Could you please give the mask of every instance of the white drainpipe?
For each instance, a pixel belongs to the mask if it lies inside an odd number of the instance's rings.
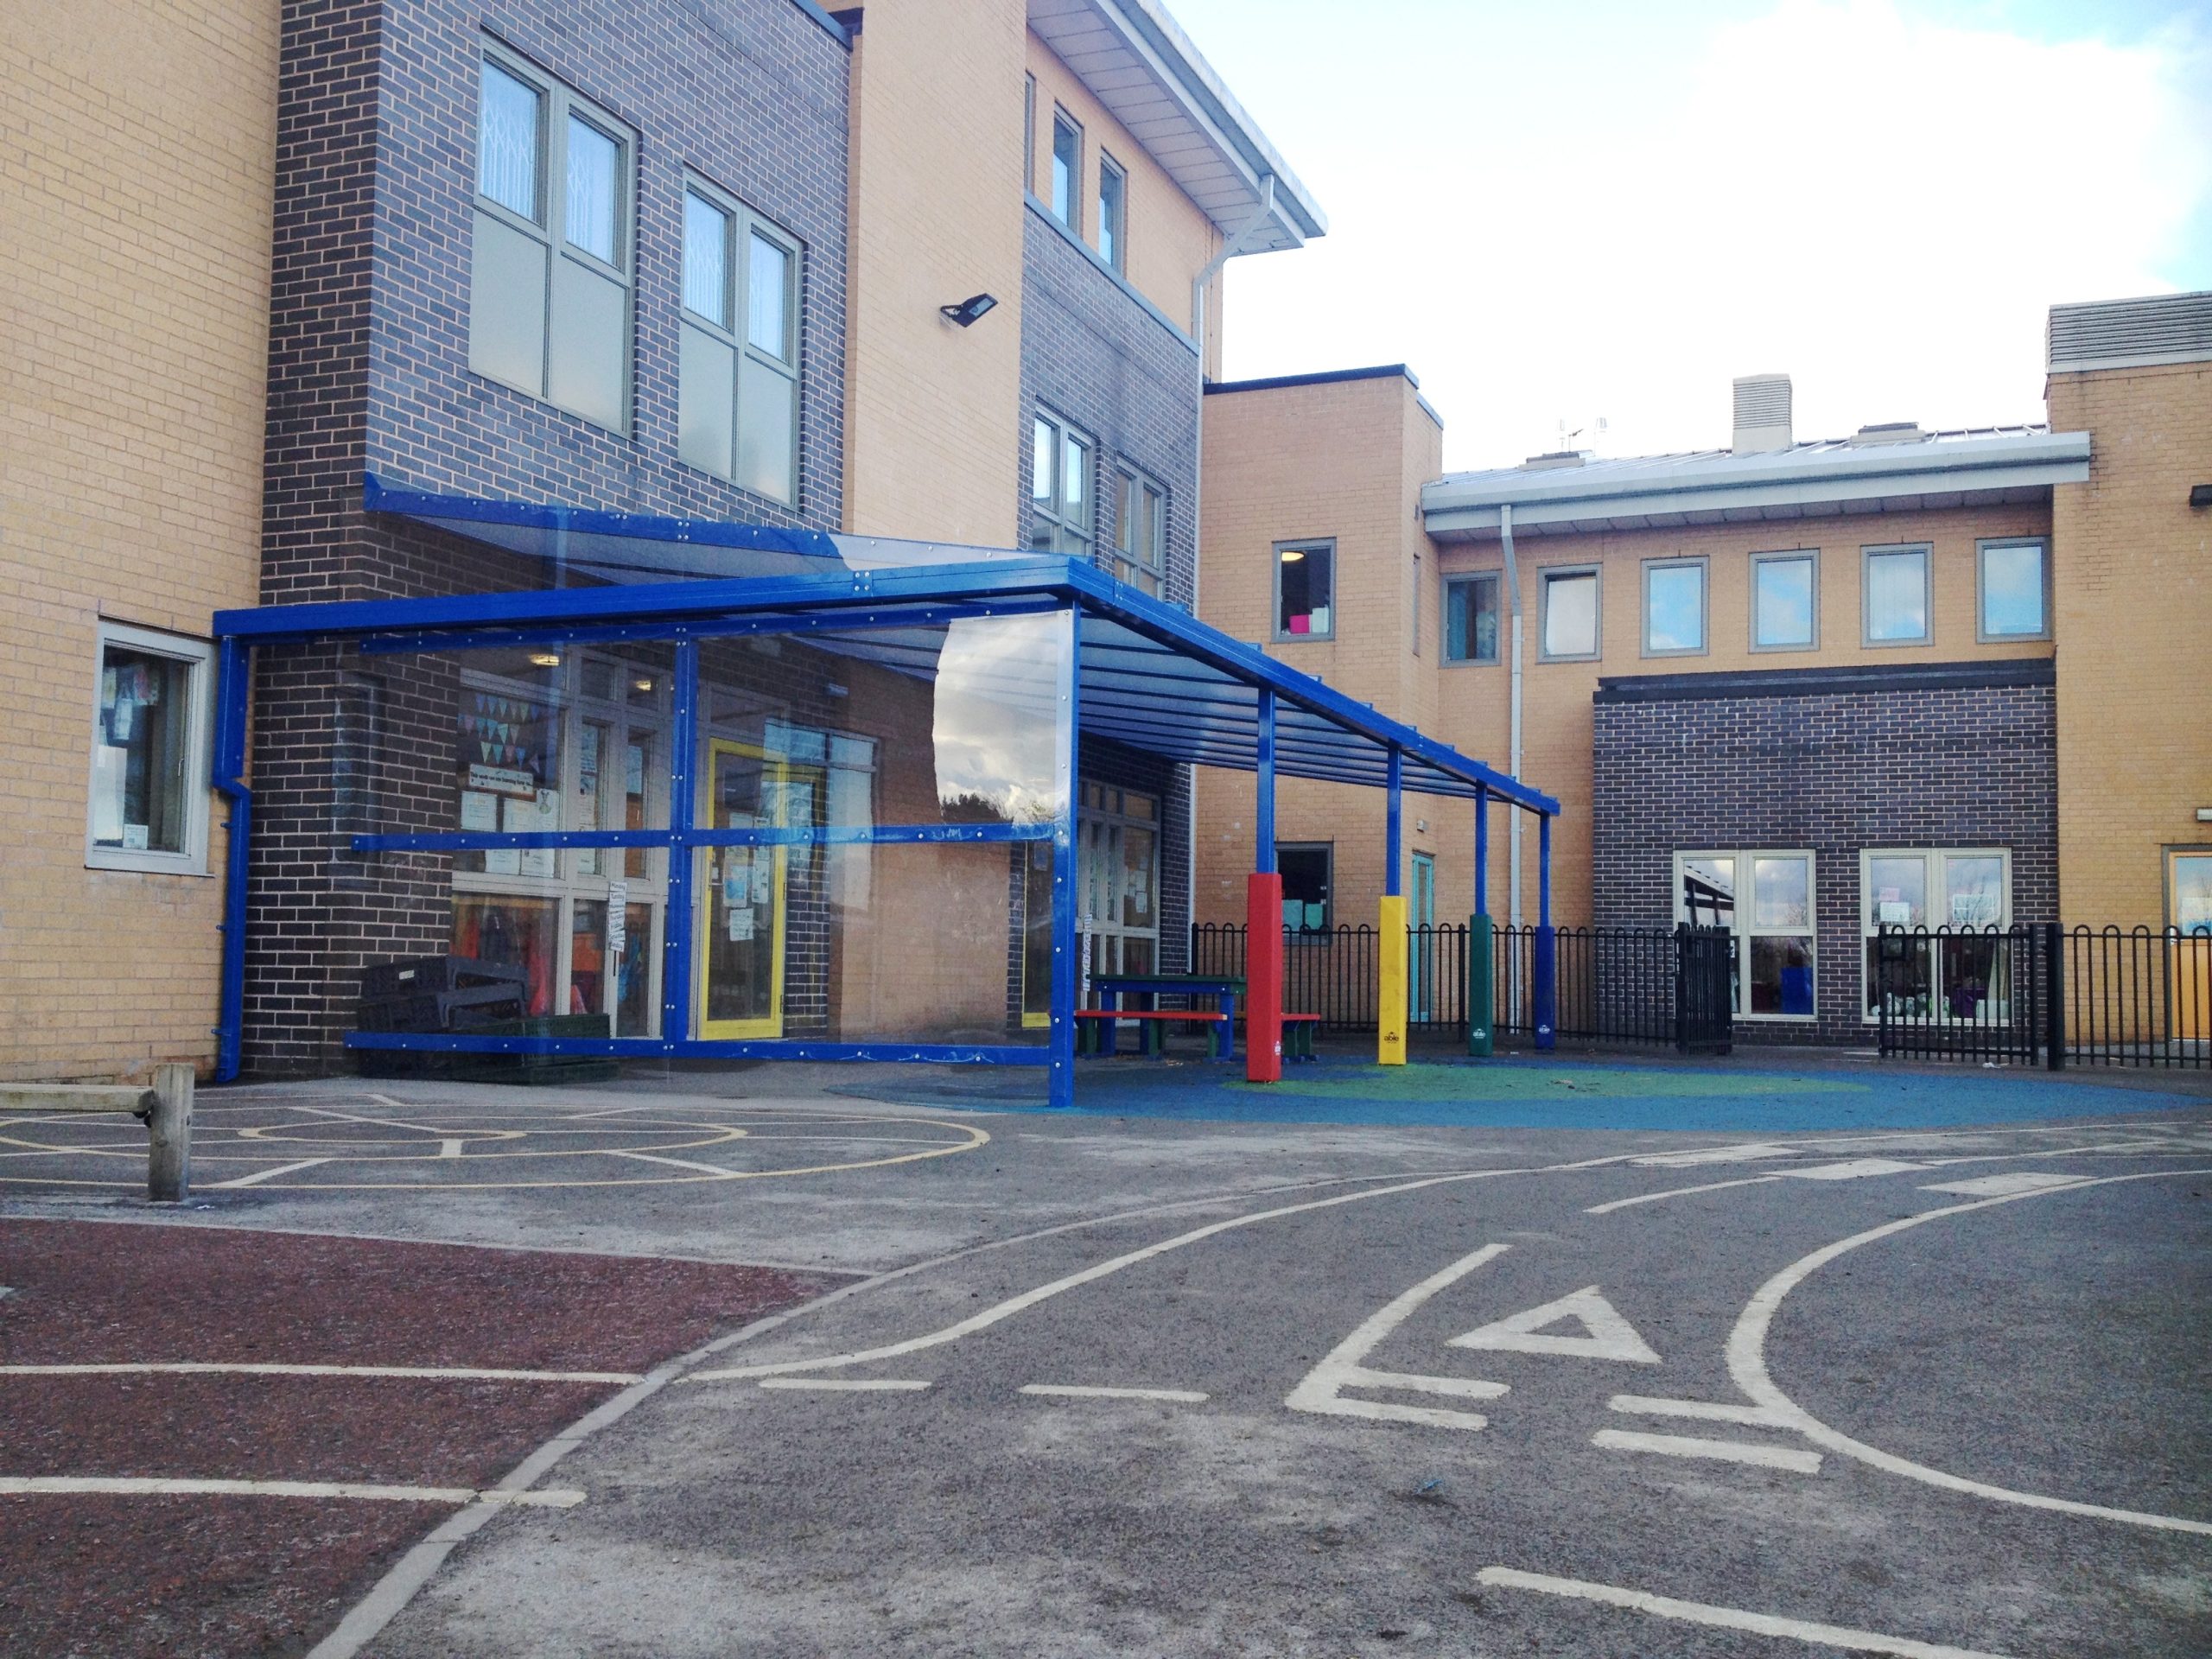
[[[1523,642],[1522,603],[1512,533],[1512,510],[1510,504],[1500,504],[1500,525],[1504,584],[1510,597],[1511,620],[1509,775],[1517,782],[1522,775],[1523,737]],[[1510,814],[1510,925],[1519,927],[1522,919],[1522,812],[1516,808]]]

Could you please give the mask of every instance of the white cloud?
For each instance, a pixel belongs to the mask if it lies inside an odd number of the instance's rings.
[[[1549,57],[1535,72],[1558,81],[1553,119],[1481,123],[1441,69],[1414,69],[1412,86],[1356,87],[1321,156],[1310,159],[1296,129],[1274,133],[1332,210],[1332,235],[1306,251],[1238,263],[1229,300],[1228,372],[1240,376],[1407,358],[1446,417],[1448,465],[1496,466],[1552,443],[1557,420],[1611,419],[1603,451],[1637,454],[1726,442],[1730,378],[1773,369],[1793,374],[1800,435],[1833,435],[1883,419],[1951,426],[2040,419],[2042,321],[2050,302],[2171,289],[2190,224],[2212,191],[2212,52],[2184,23],[2139,44],[2041,40],[1926,21],[1888,0],[1787,0],[1765,16],[1709,30],[1675,64],[1636,78],[1594,63],[1588,95],[1578,95],[1572,53]],[[1461,85],[1513,85],[1528,108],[1527,67],[1491,60]],[[1599,53],[1604,31],[1590,30],[1573,51]]]

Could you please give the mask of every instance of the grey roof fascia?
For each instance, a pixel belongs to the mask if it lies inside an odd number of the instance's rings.
[[[2088,433],[2040,433],[1896,446],[1825,448],[1757,456],[1697,456],[1675,461],[1595,463],[1588,467],[1451,475],[1424,486],[1421,499],[1425,526],[1432,535],[1495,531],[1501,505],[1511,505],[1516,526],[1604,519],[1755,515],[1763,508],[1795,509],[1874,500],[2042,487],[2087,480],[2090,452]]]

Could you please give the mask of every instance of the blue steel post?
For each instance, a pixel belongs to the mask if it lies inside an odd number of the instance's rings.
[[[230,804],[222,938],[216,1081],[233,1082],[241,1071],[249,869],[252,798],[244,779],[251,659],[249,648],[237,638],[226,637],[220,643],[213,785]]]
[[[1485,785],[1478,785],[1475,797],[1475,836],[1474,913],[1487,916],[1487,879],[1489,861],[1489,791]]]
[[[1534,1047],[1540,1051],[1552,1050],[1555,1044],[1556,999],[1555,932],[1550,921],[1552,815],[1540,814],[1539,880],[1539,912],[1534,957]]]
[[[1402,896],[1402,806],[1403,759],[1402,750],[1394,745],[1388,751],[1386,794],[1385,896]]]
[[[1068,632],[1058,677],[1055,779],[1062,805],[1052,842],[1052,958],[1049,1044],[1048,1105],[1067,1110],[1075,1105],[1076,1006],[1079,980],[1077,916],[1077,827],[1080,793],[1078,772],[1080,607],[1071,607],[1066,613]]]
[[[1275,830],[1276,693],[1270,688],[1261,688],[1257,693],[1256,799],[1255,813],[1255,873],[1269,874],[1276,870]]]
[[[662,1042],[671,1051],[690,1038],[696,912],[693,899],[696,850],[686,845],[668,850],[666,924],[663,976]],[[670,822],[671,829],[697,827],[696,770],[699,761],[697,713],[698,648],[696,640],[679,638],[674,652],[670,788]]]

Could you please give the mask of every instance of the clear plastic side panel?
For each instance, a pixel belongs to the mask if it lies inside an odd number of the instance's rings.
[[[1001,1045],[1044,1043],[1050,1001],[1050,843],[998,842],[703,849],[698,857],[695,1034],[703,1039]],[[1042,846],[1043,880],[1031,874],[1032,845]]]

